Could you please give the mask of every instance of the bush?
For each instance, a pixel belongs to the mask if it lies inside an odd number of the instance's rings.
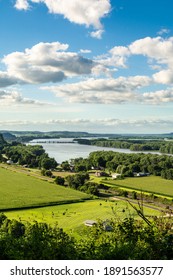
[[[51,170],[47,170],[43,168],[41,171],[41,174],[44,176],[52,177],[53,174]]]
[[[59,176],[55,177],[55,180],[54,180],[56,184],[64,186],[65,182],[65,179],[63,178],[64,177]]]
[[[171,231],[172,223],[168,220],[157,218],[151,223],[147,224],[143,221],[135,220],[131,217],[125,219],[121,221],[110,221],[111,230],[108,234],[106,231],[101,220],[94,226],[89,229],[89,234],[79,239],[74,239],[63,231],[63,229],[56,227],[52,227],[45,223],[23,224],[14,220],[11,221],[3,216],[0,231],[0,259],[7,260],[73,260],[77,259],[80,260],[84,259],[99,260],[156,260],[160,259],[167,260],[173,259],[173,235]]]

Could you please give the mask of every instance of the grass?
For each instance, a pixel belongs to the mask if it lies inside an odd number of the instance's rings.
[[[101,180],[101,182],[102,182],[113,187],[120,187],[129,190],[143,191],[144,192],[156,194],[166,197],[172,197],[173,199],[173,181],[164,179],[158,176],[150,176],[146,177],[142,177],[126,178],[122,180],[111,180],[113,179],[107,180]]]
[[[37,206],[60,203],[73,201],[90,198],[87,194],[71,189],[56,185],[56,184],[45,181],[28,175],[20,172],[15,172],[4,168],[0,168],[0,209],[20,208],[24,207]]]
[[[11,219],[19,219],[23,222],[27,221],[32,222],[35,220],[39,222],[45,222],[51,225],[56,225],[57,223],[58,227],[62,227],[65,231],[74,235],[78,235],[83,234],[85,220],[94,220],[96,221],[100,219],[103,220],[116,218],[121,219],[129,216],[129,212],[137,218],[137,214],[127,202],[118,200],[114,201],[96,199],[96,200],[74,203],[36,209],[32,209],[6,212],[7,217]],[[144,211],[145,215],[153,215],[157,216],[161,214],[161,212],[148,208],[144,207]]]
[[[90,198],[87,194],[57,185],[53,183],[35,177],[31,174],[22,173],[22,170],[9,170],[4,167],[0,167],[0,211],[5,213],[10,219],[17,219],[25,222],[29,221],[30,222],[36,221],[41,222],[45,222],[51,225],[57,225],[62,228],[67,232],[77,236],[82,236],[86,229],[84,225],[84,220],[102,220],[116,218],[121,219],[129,216],[130,212],[135,218],[138,217],[133,208],[125,201],[116,200],[114,201],[97,199],[93,200],[80,201]],[[168,186],[172,182],[156,177],[144,177],[142,178],[128,178],[124,180],[119,180],[115,181],[111,180],[106,180],[105,183],[108,183],[115,187],[138,188],[138,189],[152,187],[158,182],[164,181],[166,185],[170,190],[172,185]],[[144,214],[150,216],[154,215],[157,216],[161,214],[161,212],[144,206]],[[99,182],[103,178],[96,178]],[[33,209],[25,209],[28,207]]]

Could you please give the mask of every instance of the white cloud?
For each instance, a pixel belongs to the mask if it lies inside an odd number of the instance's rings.
[[[24,98],[21,93],[20,93],[16,91],[11,91],[1,90],[0,93],[0,107],[9,106],[29,105],[43,106],[44,105],[54,105],[49,103],[44,102],[40,102],[40,101],[27,98]]]
[[[149,37],[146,37],[146,38],[138,40],[132,43],[129,47],[130,50],[132,55],[142,55],[147,57],[151,60],[149,62],[150,64],[152,59],[153,60],[153,64],[157,63],[157,67],[162,66],[162,70],[161,71],[154,74],[153,77],[155,82],[163,84],[172,84],[173,82],[173,37],[167,38],[169,39],[164,39],[160,37],[153,38]],[[163,69],[165,67],[168,69]]]
[[[162,37],[150,38],[152,37],[147,37],[142,39],[134,41],[129,47],[129,51],[130,49],[131,54],[136,55],[142,55],[146,56],[155,60],[159,63],[161,64],[165,64],[172,65],[173,63],[173,59],[172,55],[173,51],[173,37],[167,38],[169,39],[163,39]]]
[[[173,84],[173,69],[169,69],[165,70],[161,70],[161,71],[154,74],[153,77],[153,78],[156,83],[167,84]]]
[[[82,53],[86,53],[84,54],[91,53],[91,50],[85,49],[80,49],[81,50],[78,52]]]
[[[77,130],[77,131],[85,129],[87,131],[99,132],[106,133],[106,132],[113,133],[158,133],[158,131],[161,133],[172,131],[173,119],[155,118],[150,118],[134,120],[135,119],[123,119],[109,118],[103,119],[52,119],[39,121],[38,119],[33,121],[29,120],[8,120],[4,121],[0,120],[0,126],[3,128],[8,126],[8,128],[13,130],[17,128],[21,130],[22,129],[26,130],[26,126],[29,130],[32,126],[32,129],[37,129],[41,130],[41,127],[45,131],[49,131],[53,129],[60,130],[65,130],[63,129],[72,130]]]
[[[0,86],[7,86],[18,82],[25,83],[33,83],[31,84],[54,82],[52,83],[60,82],[68,77],[74,77],[72,76],[91,74],[92,68],[96,65],[93,61],[82,56],[76,53],[67,51],[68,45],[57,42],[49,43],[42,43],[42,42],[29,49],[27,49],[23,52],[14,52],[5,56],[2,61],[5,65],[7,69],[6,72],[0,72]]]
[[[170,89],[156,91],[154,92],[149,92],[143,93],[143,97],[144,101],[149,103],[152,104],[157,104],[168,103],[173,102],[173,88],[168,88]]]
[[[108,67],[114,67],[123,68],[127,68],[126,64],[127,60],[127,57],[131,54],[129,49],[128,48],[128,47],[121,46],[117,46],[113,48],[106,54],[102,55],[96,57],[96,61],[99,63]]]
[[[29,8],[29,3],[44,3],[47,7],[50,13],[57,14],[59,14],[63,16],[71,22],[78,24],[81,24],[87,26],[87,27],[92,26],[96,29],[98,29],[102,28],[101,19],[110,13],[111,7],[110,0],[80,0],[82,1],[76,0],[25,0],[17,0],[16,3],[15,7],[20,10],[25,10]]]
[[[113,67],[120,68],[127,68],[127,59],[131,56],[135,56],[139,55],[147,58],[147,62],[150,68],[157,71],[153,76],[154,82],[164,84],[172,84],[173,82],[173,36],[165,39],[159,36],[154,38],[148,37],[143,38],[135,41],[130,44],[131,45],[125,46],[116,46],[110,50],[107,54],[102,55],[95,58],[95,61],[109,68]]]
[[[30,6],[29,5],[28,0],[17,0],[15,6],[16,9],[21,10],[28,10]]]
[[[90,34],[91,37],[98,39],[102,39],[102,34],[103,36],[104,30],[102,29],[94,31],[93,30]]]
[[[131,77],[120,77],[116,79],[112,78],[102,79],[95,79],[91,78],[87,80],[76,83],[70,84],[66,84],[57,86],[43,87],[42,89],[50,90],[58,97],[62,97],[67,101],[71,103],[79,103],[112,104],[133,103],[153,105],[159,105],[165,103],[169,103],[173,102],[173,88],[167,88],[167,89],[150,92],[140,92],[141,89],[150,85],[153,81],[152,79],[146,76],[133,76]]]
[[[47,89],[53,92],[58,96],[60,96],[68,100],[68,102],[77,103],[95,103],[112,104],[128,102],[135,102],[140,99],[140,95],[137,95],[137,91],[142,87],[148,86],[151,82],[150,78],[143,76],[136,76],[132,77],[124,78],[126,77],[120,77],[116,79],[111,78],[107,79],[93,79],[93,78],[77,83],[61,85],[59,86],[43,87],[43,89]]]
[[[169,34],[170,32],[170,30],[166,28],[163,28],[157,32],[158,35]]]
[[[19,82],[20,82],[17,78],[10,75],[6,72],[4,72],[0,71],[0,88],[6,87],[11,85],[16,84]]]

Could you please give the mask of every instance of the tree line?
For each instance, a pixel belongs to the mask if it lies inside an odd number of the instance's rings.
[[[137,139],[124,140],[120,140],[110,139],[101,138],[99,139],[78,139],[76,140],[79,144],[92,145],[104,147],[118,148],[123,149],[129,149],[132,151],[157,151],[161,153],[172,154],[173,154],[173,141],[163,141],[158,140],[152,141],[141,139],[137,140]]]
[[[65,233],[63,229],[56,226],[53,227],[45,223],[40,223],[36,222],[32,223],[22,223],[21,221],[13,220],[9,220],[2,212],[0,215],[0,259],[3,260],[103,260],[147,260],[156,260],[160,259],[167,260],[173,259],[173,236],[171,230],[172,224],[170,220],[163,220],[159,218],[149,222],[147,218],[140,220],[135,220],[131,217],[128,217],[121,221],[114,219],[110,221],[111,231],[107,232],[105,229],[103,221],[99,221],[91,228],[85,228],[85,235],[83,235],[81,239],[72,237],[72,236]]]
[[[119,173],[125,177],[133,177],[135,173],[148,173],[157,176],[161,176],[166,179],[173,179],[173,157],[171,156],[154,154],[132,153],[126,154],[128,153],[121,153],[110,151],[98,151],[90,153],[87,159],[79,158],[72,160],[73,167],[76,172],[84,171],[88,171],[92,169],[102,169],[102,170],[106,169],[106,171],[111,173],[114,172]],[[65,162],[65,168],[70,170],[70,163]]]
[[[55,159],[48,156],[48,155],[45,151],[42,146],[38,145],[33,145],[35,146],[22,144],[14,142],[13,143],[3,146],[1,150],[1,161],[7,162],[5,161],[9,160],[20,165],[24,165],[30,168],[42,168],[47,170],[49,169],[53,169],[57,167],[57,163]]]

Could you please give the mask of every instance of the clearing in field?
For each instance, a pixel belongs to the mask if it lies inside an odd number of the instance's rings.
[[[37,178],[32,177],[22,173],[16,172],[11,171],[4,168],[0,168],[0,210],[2,211],[6,209],[41,206],[62,203],[67,203],[71,201],[83,200],[89,198],[87,194],[68,188],[63,187]]]

